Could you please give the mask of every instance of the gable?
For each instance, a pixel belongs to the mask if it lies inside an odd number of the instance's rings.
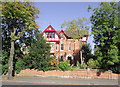
[[[62,29],[59,33],[60,35],[63,34],[65,34],[63,35],[67,38],[70,38]]]
[[[50,25],[42,32],[46,32],[49,31],[47,32],[51,31],[55,31],[55,29]]]
[[[48,40],[59,40],[60,36],[56,31],[50,24],[43,32],[44,33],[42,33],[45,39]]]

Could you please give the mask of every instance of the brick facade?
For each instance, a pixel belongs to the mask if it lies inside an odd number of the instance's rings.
[[[48,41],[51,45],[51,55],[55,56],[58,61],[63,61],[61,60],[65,61],[63,60],[68,60],[68,59],[73,62],[74,65],[76,65],[77,60],[80,61],[80,56],[79,52],[83,44],[86,44],[88,36],[86,35],[83,36],[79,39],[73,39],[73,37],[67,35],[64,31],[65,30],[62,30],[58,32],[50,25],[43,31],[43,35],[44,37],[47,41],[48,44]]]

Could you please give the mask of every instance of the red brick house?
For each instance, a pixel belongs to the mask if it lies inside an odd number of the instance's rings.
[[[50,52],[52,56],[55,56],[58,61],[71,60],[71,64],[73,62],[75,66],[76,64],[78,59],[79,63],[80,61],[80,55],[79,53],[81,52],[79,52],[83,44],[86,44],[88,37],[88,35],[84,35],[79,38],[81,39],[72,39],[76,36],[70,34],[70,33],[67,32],[63,30],[57,31],[50,25],[43,31],[44,40],[45,38],[48,44],[49,42],[51,46],[51,50]],[[88,32],[87,30],[86,32]],[[76,32],[77,34],[77,31]]]

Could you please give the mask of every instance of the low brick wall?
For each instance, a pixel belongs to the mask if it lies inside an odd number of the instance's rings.
[[[98,78],[113,79],[118,79],[118,74],[111,73],[113,72],[111,71],[104,71],[90,70],[80,70],[66,71],[62,71],[56,70],[58,71],[55,70],[43,72],[44,71],[38,71],[33,69],[29,70],[31,69],[25,69],[27,70],[23,70],[18,74],[16,75],[22,75],[26,76],[24,75],[28,76],[32,75],[33,76],[57,76],[64,77],[79,78]]]

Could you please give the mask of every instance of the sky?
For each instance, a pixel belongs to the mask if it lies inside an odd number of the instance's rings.
[[[88,5],[91,5],[92,8],[94,8],[98,7],[99,3],[100,2],[34,2],[34,6],[35,6],[40,10],[40,14],[37,16],[40,18],[35,19],[35,20],[41,28],[38,30],[44,31],[47,27],[48,26],[51,24],[55,30],[61,30],[61,26],[64,22],[64,20],[68,21],[70,20],[77,19],[78,17],[82,18],[83,17],[87,18],[89,21],[91,14],[92,16],[93,11],[92,10],[89,12],[87,11]],[[87,43],[90,43],[91,45],[92,50],[94,48],[93,37],[94,36],[89,36],[88,39]],[[89,34],[91,34],[91,27],[89,30]],[[63,26],[63,30],[65,29]],[[92,52],[93,54],[93,51]]]

